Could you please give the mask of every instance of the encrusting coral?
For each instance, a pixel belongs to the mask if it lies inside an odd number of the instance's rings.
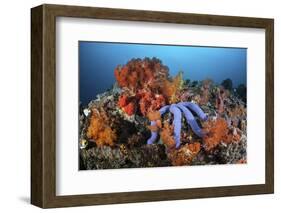
[[[176,146],[178,149],[181,143],[181,131],[182,121],[181,123],[182,116],[181,114],[183,113],[187,123],[188,123],[195,134],[200,137],[203,137],[203,133],[201,129],[197,123],[193,115],[190,110],[191,110],[197,114],[201,120],[205,121],[207,119],[207,115],[203,112],[199,106],[191,102],[180,102],[180,103],[169,105],[167,105],[163,107],[159,110],[160,115],[162,115],[168,111],[172,113],[174,118],[173,120],[174,138]],[[158,134],[157,131],[151,131],[151,137],[148,139],[147,144],[151,144],[155,142],[157,138]],[[151,121],[151,126],[155,126],[156,125],[156,121]]]
[[[97,146],[101,146],[106,145],[113,146],[115,141],[117,137],[115,132],[109,125],[109,121],[107,116],[105,112],[103,111],[100,112],[98,109],[92,109],[92,114],[90,119],[90,123],[88,127],[87,134],[88,139],[93,139]]]

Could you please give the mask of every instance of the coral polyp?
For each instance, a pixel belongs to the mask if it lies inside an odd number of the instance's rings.
[[[202,138],[204,134],[202,130],[197,123],[196,119],[192,113],[193,111],[201,120],[205,121],[207,120],[207,116],[197,104],[190,102],[180,102],[176,104],[167,105],[163,107],[159,110],[161,117],[164,113],[169,112],[173,114],[173,120],[174,136],[175,144],[176,148],[179,148],[181,143],[181,138],[182,118],[182,113],[184,116],[186,121],[197,136]],[[151,137],[148,139],[147,144],[151,144],[155,142],[158,136],[158,132],[156,131],[151,131]],[[156,126],[156,120],[152,121],[151,122],[151,126]]]

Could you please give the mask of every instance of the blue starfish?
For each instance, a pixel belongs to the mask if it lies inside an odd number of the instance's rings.
[[[197,123],[192,113],[190,112],[192,111],[198,115],[200,119],[204,121],[207,120],[207,116],[198,105],[191,102],[178,102],[180,103],[163,106],[159,111],[161,116],[168,111],[172,113],[174,118],[173,120],[174,132],[174,138],[176,143],[176,147],[177,149],[180,145],[181,129],[181,125],[182,113],[183,113],[186,120],[195,134],[200,137],[203,137],[203,133],[202,130]],[[151,131],[151,137],[148,139],[147,144],[151,144],[155,142],[158,136],[158,132],[154,131]],[[156,121],[151,121],[151,126],[155,126],[156,125]]]

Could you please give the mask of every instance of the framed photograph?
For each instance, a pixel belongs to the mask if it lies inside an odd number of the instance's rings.
[[[42,5],[31,9],[31,83],[32,109],[31,174],[31,203],[42,208],[155,201],[274,193],[274,19],[225,16],[133,10],[55,5]]]

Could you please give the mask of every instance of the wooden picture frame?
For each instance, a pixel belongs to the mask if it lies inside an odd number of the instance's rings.
[[[31,9],[31,120],[31,203],[42,208],[108,204],[172,200],[198,198],[204,198],[224,196],[250,195],[257,194],[274,193],[274,75],[274,19],[208,15],[147,11],[135,10],[100,8],[45,4]],[[266,39],[266,111],[266,118],[265,122],[266,130],[266,135],[265,139],[266,143],[266,153],[265,184],[200,188],[163,190],[153,191],[142,191],[115,193],[111,193],[61,196],[56,196],[56,66],[56,17],[90,18],[101,19],[136,21],[185,24],[217,26],[226,26],[237,27],[258,28],[265,29]]]

